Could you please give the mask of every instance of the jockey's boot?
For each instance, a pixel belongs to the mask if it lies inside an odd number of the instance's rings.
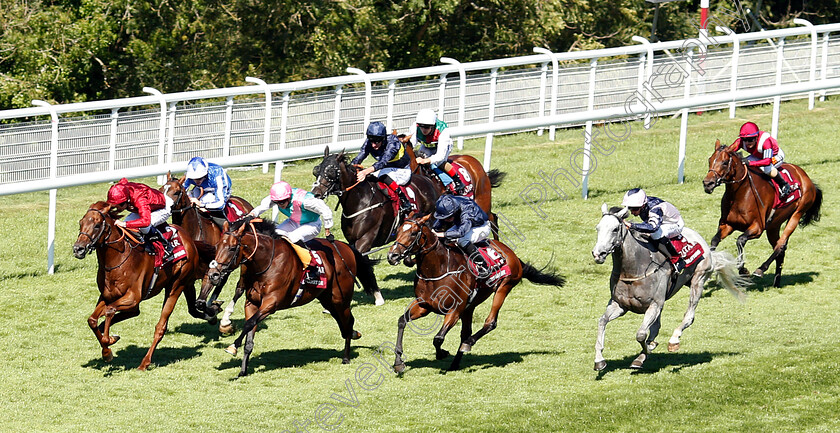
[[[144,237],[146,251],[150,253],[154,253],[155,251],[152,243],[159,240],[164,248],[165,254],[161,261],[166,262],[172,257],[173,253],[173,248],[170,242],[164,238],[162,234],[156,226],[152,226],[149,231]]]
[[[409,201],[402,189],[398,185],[394,190],[399,198],[400,204],[399,212],[404,215],[409,215],[412,209]]]
[[[780,195],[780,199],[783,199],[791,193],[791,186],[785,180],[779,171],[776,176],[772,179],[779,185]]]
[[[467,186],[461,180],[461,176],[458,176],[458,170],[456,170],[454,166],[452,169],[446,172],[455,184],[455,194],[462,195],[466,192]]]
[[[658,250],[669,258],[673,266],[673,271],[671,277],[674,281],[676,278],[685,267],[685,262],[676,250],[671,241],[667,237],[663,237],[658,240]]]
[[[304,271],[304,283],[310,285],[317,285],[320,281],[320,274],[313,254],[310,252],[312,256]],[[303,248],[308,250],[308,248],[302,240],[298,240],[295,244]]]
[[[463,249],[468,258],[476,265],[477,273],[476,277],[481,278],[486,278],[490,276],[489,274],[490,270],[489,267],[484,258],[478,250],[475,244],[470,243],[463,247]]]

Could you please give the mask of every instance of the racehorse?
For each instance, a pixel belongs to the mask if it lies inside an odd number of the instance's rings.
[[[138,369],[143,371],[150,365],[153,352],[164,335],[169,318],[181,293],[186,295],[189,313],[194,317],[206,320],[210,319],[195,308],[195,295],[194,282],[208,269],[201,264],[200,254],[211,254],[210,249],[200,242],[193,242],[186,234],[180,237],[188,258],[163,266],[154,281],[154,257],[145,253],[143,244],[135,240],[124,230],[113,224],[121,215],[106,202],[100,201],[91,205],[79,222],[80,228],[77,240],[73,246],[74,257],[82,260],[91,250],[95,250],[98,260],[97,283],[100,293],[96,307],[88,320],[88,324],[100,343],[104,360],[109,363],[113,357],[110,347],[119,340],[119,336],[110,334],[110,327],[119,322],[140,315],[139,303],[164,291],[165,300],[160,318],[156,326],[153,341]],[[99,319],[104,316],[105,320],[98,326]],[[182,231],[180,227],[174,226],[177,230]]]
[[[437,360],[446,358],[450,353],[441,348],[448,331],[461,319],[461,344],[449,370],[459,370],[463,354],[470,351],[473,345],[484,335],[495,329],[500,308],[510,291],[524,278],[536,284],[549,285],[561,287],[565,284],[565,277],[553,271],[543,272],[518,258],[510,248],[498,241],[489,241],[490,245],[504,257],[510,270],[509,274],[489,286],[482,283],[473,271],[468,269],[467,258],[460,250],[444,245],[428,225],[431,214],[418,219],[409,219],[404,222],[397,233],[397,239],[389,251],[388,260],[393,266],[408,256],[417,254],[417,268],[414,285],[416,297],[398,320],[398,331],[395,351],[396,355],[394,369],[397,373],[402,373],[406,367],[403,358],[403,335],[406,324],[433,312],[444,316],[444,324],[433,340]],[[493,295],[492,307],[483,327],[471,336],[473,312],[486,299]]]
[[[639,236],[637,232],[630,230],[625,220],[629,212],[628,208],[614,207],[608,210],[605,202],[602,207],[602,218],[596,227],[597,240],[592,252],[595,262],[601,265],[611,253],[613,258],[613,267],[610,279],[611,298],[604,314],[599,320],[596,344],[594,370],[599,371],[607,367],[603,355],[605,330],[607,323],[623,315],[628,311],[645,315],[635,337],[643,349],[631,364],[631,368],[640,369],[650,353],[658,344],[655,340],[660,329],[660,318],[665,301],[686,285],[690,286],[689,304],[681,323],[674,331],[669,341],[668,350],[673,353],[679,349],[682,332],[693,323],[696,309],[706,281],[712,273],[716,273],[718,280],[732,293],[741,300],[745,297],[743,290],[749,282],[738,275],[736,259],[729,253],[710,250],[703,238],[690,228],[684,228],[681,233],[688,241],[699,243],[704,251],[703,258],[693,263],[681,273],[676,281],[672,282],[671,275],[674,271],[669,261],[650,241]]]
[[[186,179],[186,175],[179,179],[171,177],[171,173],[167,173],[167,181],[160,189],[163,193],[171,198],[174,203],[171,207],[173,223],[180,226],[191,235],[193,240],[201,241],[209,245],[216,245],[222,236],[222,230],[209,215],[201,211],[191,202],[187,193],[183,186]],[[230,318],[234,310],[235,305],[242,293],[238,286],[234,296],[225,309],[222,319],[219,325],[219,331],[225,335],[233,334],[234,329]],[[216,286],[214,291],[207,301],[197,304],[196,308],[208,315],[215,317],[220,309],[219,304],[216,300],[226,282],[226,278]],[[236,196],[231,196],[230,201],[234,203],[244,212],[250,212],[254,207],[243,198]],[[212,257],[210,257],[203,265],[208,265]]]
[[[342,211],[341,225],[343,233],[349,244],[361,253],[368,253],[372,248],[384,245],[390,241],[397,226],[401,220],[401,215],[397,215],[388,196],[380,190],[375,179],[371,177],[361,182],[357,182],[356,175],[358,168],[349,163],[343,151],[336,155],[330,155],[327,146],[322,162],[314,167],[313,174],[317,179],[311,192],[318,198],[325,198],[332,194],[338,196]],[[409,185],[413,187],[420,213],[429,213],[433,211],[438,196],[437,191],[431,181],[426,176],[412,175]],[[373,292],[377,306],[385,303],[378,286]]]
[[[247,365],[253,349],[253,342],[258,323],[276,311],[304,305],[317,298],[325,309],[335,318],[345,342],[342,363],[349,363],[350,340],[360,338],[361,334],[353,329],[354,319],[350,309],[353,293],[354,280],[357,276],[366,292],[376,285],[373,270],[374,262],[355,251],[343,242],[314,239],[306,243],[311,249],[321,253],[326,279],[326,288],[320,289],[309,286],[301,292],[299,288],[303,270],[302,262],[287,239],[276,234],[274,223],[247,217],[230,225],[225,223],[223,236],[217,245],[215,261],[207,275],[211,283],[217,282],[241,265],[240,279],[247,290],[245,310],[246,320],[240,335],[226,350],[234,356],[246,337],[240,377],[247,375]],[[206,299],[210,286],[205,284],[198,299]]]
[[[749,240],[759,238],[763,232],[767,231],[767,239],[773,249],[772,255],[752,274],[760,278],[775,259],[776,269],[773,283],[774,287],[781,287],[780,279],[789,237],[798,225],[806,226],[819,220],[822,201],[822,190],[814,184],[802,168],[795,165],[786,163],[781,166],[800,182],[801,196],[796,202],[779,209],[773,209],[775,188],[765,175],[751,168],[733,150],[716,140],[714,153],[709,157],[709,171],[703,180],[704,192],[711,194],[714,189],[722,183],[726,184],[725,192],[721,200],[721,215],[718,229],[710,244],[711,248],[715,249],[719,242],[736,230],[744,233],[737,238],[738,258],[741,272],[746,274],[743,255],[745,243]],[[778,231],[787,220],[781,237]]]
[[[500,186],[507,174],[497,169],[492,169],[486,173],[484,169],[482,163],[470,155],[450,155],[449,160],[458,164],[466,170],[473,182],[473,198],[482,210],[488,215],[491,225],[494,238],[498,241],[498,218],[492,211],[492,189]],[[447,193],[448,190],[437,176],[432,173],[428,164],[420,166],[416,161],[416,154],[410,141],[410,135],[399,134],[398,139],[404,144],[406,153],[410,156],[412,173],[421,174],[431,179],[440,194]]]

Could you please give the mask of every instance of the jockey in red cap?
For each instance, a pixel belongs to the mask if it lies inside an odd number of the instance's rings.
[[[172,254],[172,246],[162,235],[156,226],[164,223],[171,213],[170,209],[172,204],[171,199],[159,191],[141,183],[128,182],[126,178],[122,178],[119,182],[110,188],[107,195],[107,202],[118,211],[128,210],[130,212],[124,219],[115,221],[116,226],[134,229],[138,229],[143,236],[147,251],[153,252],[152,242],[156,240],[161,242],[165,249],[167,255],[162,259],[166,261]]]
[[[764,131],[760,131],[757,125],[752,122],[745,122],[740,129],[739,138],[729,147],[733,152],[738,150],[743,149],[749,153],[747,160],[749,166],[759,168],[766,174],[772,178],[780,187],[780,194],[782,199],[792,192],[791,187],[784,179],[777,169],[782,165],[784,158],[784,153],[778,145],[777,141],[768,133]]]

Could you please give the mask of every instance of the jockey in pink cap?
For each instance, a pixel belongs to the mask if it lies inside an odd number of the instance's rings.
[[[305,242],[315,238],[321,230],[322,220],[328,240],[334,240],[330,230],[333,225],[333,219],[332,212],[323,200],[316,198],[312,193],[302,189],[294,188],[288,183],[284,181],[280,181],[272,185],[268,196],[263,199],[260,204],[251,211],[249,215],[258,216],[273,206],[275,207],[288,218],[277,226],[276,231],[279,235],[287,237],[289,241],[305,249]],[[310,261],[308,269],[313,281],[317,281],[314,262]]]
[[[747,160],[749,166],[759,168],[779,185],[781,198],[783,199],[792,192],[791,187],[784,179],[777,169],[783,164],[784,158],[784,153],[779,146],[776,139],[768,133],[764,131],[760,131],[757,125],[752,122],[745,122],[740,129],[739,138],[729,147],[733,152],[742,149],[749,153]]]

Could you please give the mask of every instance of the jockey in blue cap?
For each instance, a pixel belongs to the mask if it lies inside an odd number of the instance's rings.
[[[465,197],[445,194],[438,199],[435,205],[434,220],[432,228],[438,236],[457,243],[479,268],[487,267],[483,257],[477,250],[475,244],[488,239],[491,229],[488,216],[473,200]]]
[[[220,228],[227,219],[224,211],[231,194],[231,180],[222,167],[216,164],[206,162],[200,157],[194,157],[189,161],[186,172],[186,180],[183,187],[188,190],[190,186],[196,186],[189,193],[190,200],[197,207],[207,211]]]
[[[685,267],[685,263],[669,239],[679,237],[685,225],[680,213],[674,205],[659,198],[646,195],[645,191],[640,188],[635,188],[628,191],[623,198],[622,205],[627,207],[634,216],[639,216],[644,222],[631,224],[630,228],[643,233],[648,233],[660,252],[672,259],[675,272],[671,275],[674,279]]]
[[[407,213],[412,210],[408,199],[398,185],[405,186],[411,181],[410,159],[402,143],[392,134],[387,134],[385,126],[380,122],[372,122],[367,128],[365,140],[358,155],[352,161],[353,165],[360,165],[369,154],[377,160],[372,166],[357,172],[357,179],[360,183],[370,174],[374,175],[392,191],[396,193],[400,201],[400,213]]]

